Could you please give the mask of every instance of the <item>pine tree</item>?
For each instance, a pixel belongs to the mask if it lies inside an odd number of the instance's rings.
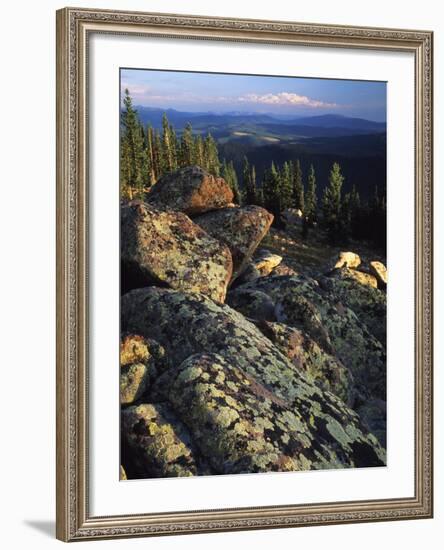
[[[197,165],[203,167],[205,163],[204,162],[204,145],[203,140],[201,134],[197,135],[194,141],[194,158],[193,162]]]
[[[251,168],[247,157],[244,155],[243,166],[243,185],[245,192],[245,200],[246,204],[257,204],[256,176],[254,164]]]
[[[281,212],[286,209],[291,208],[293,201],[293,192],[291,168],[289,163],[285,162],[280,173],[280,183],[279,187],[280,203],[280,210]]]
[[[120,165],[120,179],[122,195],[130,199],[135,197],[139,198],[143,198],[144,194],[144,186],[147,182],[148,177],[146,157],[144,153],[144,139],[142,127],[139,121],[137,112],[133,106],[131,96],[126,88],[123,102],[125,109],[122,115],[122,127]]]
[[[293,203],[295,208],[300,210],[304,213],[304,191],[303,178],[301,166],[299,159],[293,164]]]
[[[274,215],[276,220],[278,220],[281,212],[280,197],[280,181],[279,174],[273,161],[271,167],[265,171],[262,186],[264,206]]]
[[[171,129],[168,120],[166,113],[164,113],[162,119],[162,162],[165,172],[169,172],[173,171],[174,167],[174,159],[172,139]]]
[[[316,179],[315,172],[313,165],[311,163],[309,172],[308,179],[307,191],[305,195],[305,207],[304,214],[310,226],[316,221],[317,205],[316,183]]]
[[[210,133],[208,133],[205,139],[204,144],[204,160],[206,165],[205,167],[208,171],[210,173],[215,176],[219,176],[220,172],[220,167],[221,165],[219,160],[218,151],[217,145],[214,139]]]
[[[334,163],[329,176],[329,184],[324,190],[322,201],[323,222],[326,229],[332,242],[337,242],[342,236],[342,223],[341,215],[342,211],[341,204],[341,195],[344,178],[341,173],[340,167],[338,163]]]
[[[149,185],[153,185],[156,181],[156,175],[154,167],[154,156],[153,152],[154,148],[154,133],[153,129],[151,125],[148,125],[146,133],[146,152],[147,160],[148,182]]]
[[[221,170],[221,175],[228,184],[233,192],[234,198],[234,202],[239,205],[243,204],[242,203],[242,195],[238,185],[238,181],[236,172],[232,160],[228,164],[224,158]]]
[[[192,127],[189,122],[185,127],[181,137],[180,152],[180,166],[188,166],[193,164],[194,156],[194,143],[192,131]]]

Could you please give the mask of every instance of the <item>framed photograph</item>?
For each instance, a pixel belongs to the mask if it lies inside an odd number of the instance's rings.
[[[64,541],[424,518],[432,515],[432,32],[67,8],[57,11],[57,537]]]

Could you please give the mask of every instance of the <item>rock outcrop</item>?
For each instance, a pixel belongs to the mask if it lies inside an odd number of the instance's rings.
[[[310,250],[314,240],[298,241],[295,228],[273,232],[265,241],[267,249],[258,248],[274,218],[260,206],[234,206],[233,193],[226,181],[192,165],[162,177],[146,195],[146,202],[133,201],[121,207],[121,343],[120,358],[121,458],[120,479],[127,479],[379,466],[386,464],[386,271],[382,262],[368,262],[370,255],[364,245],[358,249],[364,261],[354,252],[340,252],[326,268],[323,242]],[[302,212],[290,209],[281,219],[294,227],[302,220]]]
[[[198,166],[188,166],[160,178],[150,191],[148,195],[148,202],[161,209],[168,209],[180,211],[191,216],[201,214],[213,210],[230,206],[234,197],[231,189],[223,178],[213,176]]]
[[[152,284],[163,285],[180,290],[203,293],[220,302],[224,301],[227,287],[232,275],[232,259],[228,247],[209,235],[184,214],[180,212],[158,210],[147,204],[140,202],[133,202],[121,208],[121,256],[123,291]]]
[[[248,206],[243,208],[229,208],[217,210],[198,217],[193,220],[210,235],[225,244],[230,249],[233,260],[233,280],[243,272],[257,247],[267,232],[273,220],[273,215],[262,208],[257,206]]]
[[[363,401],[371,395],[385,400],[386,388],[385,368],[386,358],[385,347],[371,332],[368,327],[351,308],[344,304],[339,295],[333,291],[327,291],[314,280],[304,277],[277,277],[269,276],[244,285],[235,290],[253,290],[265,293],[272,299],[275,306],[276,320],[287,325],[303,330],[326,352],[335,356],[351,371],[359,397]],[[354,282],[354,289],[358,296],[367,289],[379,292]],[[349,283],[353,285],[353,281],[337,281],[344,284]],[[375,307],[379,309],[378,300]]]
[[[283,408],[297,415],[300,422],[299,428],[293,428],[306,436],[306,446],[299,450],[309,461],[304,467],[321,468],[336,467],[340,462],[343,466],[382,465],[385,460],[385,452],[376,442],[375,438],[360,425],[358,417],[338,398],[329,392],[324,392],[279,351],[275,345],[259,331],[257,327],[227,305],[219,305],[199,294],[184,294],[176,291],[151,287],[132,291],[122,298],[122,323],[125,330],[151,336],[168,347],[169,355],[174,364],[179,365],[195,354],[218,354],[217,365],[228,373],[230,365],[235,366],[237,377],[243,377],[266,389],[271,403],[281,402]],[[182,408],[169,393],[178,375],[177,368],[172,367],[156,381],[156,393],[170,402],[191,431],[195,429]],[[248,395],[253,404],[253,396],[238,388],[239,398],[243,407],[247,407],[242,394]],[[193,405],[191,401],[183,399],[187,409],[206,405]],[[302,463],[295,461],[292,469],[303,469]],[[289,426],[280,425],[284,438]],[[199,392],[205,381],[205,375],[198,384]],[[182,387],[175,398],[185,394]],[[259,389],[262,400],[265,391]],[[184,378],[193,378],[189,372]],[[209,381],[213,375],[208,372]],[[267,458],[267,466],[272,467]]]

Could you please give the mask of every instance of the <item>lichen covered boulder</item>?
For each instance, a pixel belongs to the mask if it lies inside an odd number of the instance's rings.
[[[151,189],[147,197],[148,202],[162,209],[170,209],[180,211],[192,216],[213,210],[230,206],[234,197],[232,190],[226,181],[222,178],[213,176],[198,166],[188,166],[161,177]]]
[[[367,285],[363,285],[352,278],[340,279],[327,277],[323,277],[319,279],[320,286],[334,299],[339,301],[354,312],[360,321],[364,323],[372,335],[379,340],[384,347],[386,346],[386,320],[387,298],[385,293],[375,287]]]
[[[230,248],[233,260],[233,280],[243,272],[257,247],[267,232],[273,220],[273,215],[264,209],[258,206],[248,206],[241,208],[227,208],[211,212],[198,217],[194,221],[198,224],[210,235],[219,240]]]
[[[257,321],[256,325],[266,337],[270,339],[280,351],[298,367],[309,379],[314,381],[320,388],[336,395],[348,405],[353,408],[355,395],[352,375],[344,365],[335,357],[327,353],[311,338],[301,330],[281,323],[265,321]]]
[[[152,339],[148,339],[138,335],[130,334],[125,336],[122,340],[120,348],[120,401],[121,405],[128,405],[140,399],[148,390],[152,381],[166,368],[167,364],[165,352],[164,348]]]
[[[260,291],[268,295],[274,302],[277,321],[304,331],[326,352],[337,357],[352,374],[358,393],[358,398],[364,401],[371,395],[385,400],[386,390],[386,354],[385,347],[377,337],[373,335],[365,322],[361,320],[353,310],[345,304],[340,295],[333,290],[324,289],[315,281],[306,277],[268,276],[238,288]],[[351,281],[336,281],[356,286],[359,297],[364,290],[378,291]]]
[[[167,404],[159,403],[155,404],[142,404],[123,409],[121,413],[122,429],[122,457],[125,464],[125,469],[129,478],[144,478],[190,476],[197,474],[197,466],[191,447],[191,439],[185,427],[170,410]]]
[[[246,377],[250,377],[272,394],[277,399],[286,403],[290,411],[297,411],[303,416],[304,430],[313,431],[313,442],[325,440],[325,449],[318,452],[319,467],[337,467],[338,463],[347,465],[370,466],[382,465],[385,461],[385,453],[374,437],[363,429],[356,414],[346,406],[344,402],[329,392],[323,391],[294,364],[252,323],[227,305],[215,303],[200,294],[185,294],[172,290],[151,287],[132,291],[122,298],[122,323],[124,330],[150,335],[167,347],[173,365],[179,365],[193,354],[211,353],[216,354],[240,371]],[[168,401],[174,400],[169,393],[177,374],[177,367],[173,366],[155,381],[157,395]],[[179,417],[184,418],[182,410]],[[192,425],[187,421],[188,429]]]
[[[217,354],[203,353],[191,356],[169,374],[168,384],[164,384],[166,394],[171,405],[186,425],[194,442],[215,473],[222,474],[275,471],[290,471],[331,468],[340,465],[344,467],[381,464],[383,456],[373,436],[364,435],[358,428],[354,417],[340,401],[334,401],[332,396],[327,398],[330,408],[319,406],[320,393],[312,395],[310,400],[298,400],[294,403],[276,395],[252,376]]]
[[[210,236],[181,212],[161,211],[139,201],[135,201],[121,208],[121,238],[122,288],[123,292],[139,287],[156,284],[185,291],[202,293],[217,301],[224,302],[227,286],[232,274],[232,258],[227,246]]]

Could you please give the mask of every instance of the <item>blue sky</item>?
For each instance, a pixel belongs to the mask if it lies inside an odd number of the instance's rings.
[[[299,78],[295,77],[275,77],[247,75],[233,75],[213,73],[199,73],[130,69],[121,69],[121,92],[128,88],[135,104],[160,108],[172,108],[180,111],[203,112],[211,111],[220,113],[235,111],[301,116],[311,116],[331,113],[380,121],[386,121],[386,82],[380,82]]]

